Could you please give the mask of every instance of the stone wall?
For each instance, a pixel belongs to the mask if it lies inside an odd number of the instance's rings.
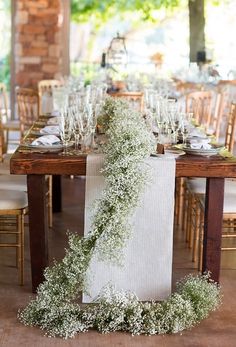
[[[14,49],[15,85],[27,87],[32,87],[36,88],[38,80],[60,78],[63,74],[63,64],[62,60],[63,54],[63,7],[62,0],[15,0],[14,5],[14,17],[13,19],[15,27],[14,42]]]

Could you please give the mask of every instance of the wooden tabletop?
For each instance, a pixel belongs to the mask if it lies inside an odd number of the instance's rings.
[[[63,156],[58,153],[37,153],[33,152],[25,153],[20,153],[18,149],[13,155],[11,159],[11,174],[39,174],[68,175],[72,174],[79,175],[86,175],[86,160],[87,156],[84,154]],[[224,158],[219,155],[215,156],[207,157],[186,154],[176,159],[176,176],[179,177],[229,177],[236,178],[236,161]]]

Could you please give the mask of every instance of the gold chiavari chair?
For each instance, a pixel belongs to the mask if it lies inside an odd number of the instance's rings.
[[[16,95],[18,114],[20,122],[21,141],[23,139],[26,133],[26,131],[30,129],[34,122],[38,119],[39,115],[39,97],[37,91],[33,89],[27,88],[20,88],[20,87],[16,89]]]
[[[227,123],[227,117],[229,113],[231,105],[231,103],[236,102],[236,80],[220,80],[217,85],[216,87],[219,93],[221,93],[223,96],[222,115],[222,123],[221,127],[223,128]]]
[[[20,131],[20,124],[19,120],[11,120],[10,111],[9,107],[8,106],[8,99],[6,87],[3,83],[0,83],[0,119],[1,127],[3,131],[5,136],[5,140],[4,142],[6,147],[5,151],[7,151],[9,140],[9,134],[11,131],[18,132]]]
[[[197,122],[205,127],[206,131],[207,131],[211,122],[211,117],[213,113],[214,110],[213,95],[211,91],[196,91],[198,92],[193,92],[186,95],[186,112],[189,113],[189,112],[193,113],[194,117],[196,121]]]
[[[210,126],[212,121],[213,116],[217,117],[214,112],[215,112],[213,97],[214,96],[212,91],[196,91],[186,95],[186,113],[193,113],[194,118],[198,124],[205,126],[206,131],[210,130]],[[186,203],[185,199],[187,195],[186,186],[186,180],[182,178],[178,178],[176,182],[176,209],[175,207],[176,215],[176,224],[179,225],[184,226],[184,221],[183,220],[185,216],[184,213],[185,209],[183,207]]]
[[[32,89],[26,88],[17,88],[16,92],[18,111],[20,121],[21,131],[21,135],[22,139],[24,138],[26,131],[30,129],[34,122],[38,119],[39,115],[39,96],[37,91]],[[46,176],[48,187],[48,204],[49,226],[52,227],[52,217],[53,219],[52,210],[52,176]],[[0,177],[0,188],[1,186],[1,175]]]
[[[195,180],[189,181],[189,192],[193,201],[193,205],[190,204],[188,209],[189,219],[188,231],[190,236],[189,238],[190,246],[193,245],[193,261],[196,261],[198,255],[199,265],[199,269],[201,268],[201,264],[203,244],[203,220],[205,205],[205,186],[206,184],[205,179],[197,179]],[[223,229],[222,236],[223,240],[229,240],[236,239],[235,227],[236,213],[236,181],[231,179],[226,179],[225,182],[224,207],[223,212]],[[231,153],[233,150],[235,141],[236,125],[236,104],[231,104],[225,140],[225,146]],[[222,251],[231,250],[236,250],[236,243],[233,246],[228,244],[222,246]],[[196,214],[197,215],[191,214],[195,208]],[[192,229],[192,224],[195,227]]]
[[[16,248],[16,265],[19,271],[19,281],[20,285],[24,285],[24,217],[27,212],[28,208],[27,195],[25,192],[19,191],[0,189],[0,247],[9,248]]]
[[[202,91],[203,89],[203,85],[200,83],[189,82],[178,80],[176,80],[175,83],[175,87],[177,92],[178,92],[183,96],[193,92]]]
[[[1,142],[2,142],[3,137],[0,133],[0,174],[9,174],[10,172],[10,159],[11,155],[6,155],[2,150],[2,146]],[[1,129],[0,131],[1,133]]]

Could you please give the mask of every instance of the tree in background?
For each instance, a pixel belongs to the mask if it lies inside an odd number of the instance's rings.
[[[124,17],[127,12],[137,12],[140,16],[140,20],[147,21],[156,22],[156,18],[155,14],[157,10],[165,8],[171,11],[178,10],[178,8],[188,7],[189,11],[189,40],[190,52],[189,57],[191,62],[197,62],[197,53],[199,52],[205,51],[205,6],[207,2],[213,5],[220,5],[220,0],[128,0],[105,0],[101,1],[97,0],[72,0],[71,5],[72,20],[80,23],[91,20],[92,17],[97,25],[106,21],[114,16],[118,13]],[[227,3],[227,0],[222,0],[222,1]]]
[[[189,39],[190,47],[190,62],[196,62],[197,60],[197,56],[203,60],[204,60],[204,57],[200,57],[198,56],[198,52],[205,52],[205,17],[204,4],[205,0],[188,0],[189,15],[189,19],[190,41]]]

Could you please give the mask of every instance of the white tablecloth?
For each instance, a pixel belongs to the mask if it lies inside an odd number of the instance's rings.
[[[154,158],[150,157],[145,161],[144,165],[149,165],[152,170],[152,180],[147,186],[141,197],[139,206],[135,211],[132,217],[133,231],[133,236],[128,242],[125,251],[124,267],[117,267],[106,263],[100,262],[94,257],[90,265],[89,272],[90,279],[92,279],[89,290],[91,297],[83,294],[83,302],[91,302],[98,294],[101,289],[109,282],[115,285],[116,289],[130,290],[136,293],[140,300],[163,300],[171,293],[172,270],[173,230],[174,206],[175,170],[175,160],[171,158]],[[85,236],[90,228],[90,223],[93,211],[92,205],[94,200],[99,196],[104,186],[104,177],[99,173],[103,165],[103,156],[99,155],[89,155],[87,159],[86,180],[85,217]]]

